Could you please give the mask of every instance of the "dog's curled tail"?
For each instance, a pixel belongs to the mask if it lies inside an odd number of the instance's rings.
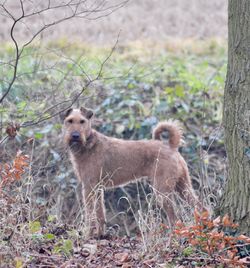
[[[154,129],[152,135],[153,135],[153,139],[158,140],[162,140],[162,135],[164,132],[168,132],[168,138],[170,147],[174,148],[178,148],[181,144],[183,141],[182,137],[183,133],[182,129],[179,124],[178,121],[174,120],[167,120],[169,121],[160,122]]]

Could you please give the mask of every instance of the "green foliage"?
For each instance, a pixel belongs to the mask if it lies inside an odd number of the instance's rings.
[[[63,239],[59,241],[54,247],[53,253],[54,252],[56,254],[63,254],[67,256],[70,256],[72,254],[73,248],[73,242],[71,240],[67,239],[65,240]]]
[[[29,225],[30,232],[33,234],[39,232],[41,229],[41,225],[39,221],[32,221],[34,222],[30,222]]]
[[[186,257],[191,256],[193,252],[194,251],[192,247],[187,247],[183,249],[182,254]]]
[[[55,239],[55,235],[51,233],[47,233],[43,234],[42,231],[42,227],[40,222],[38,221],[34,221],[29,223],[29,230],[32,235],[32,238],[36,240],[47,241],[53,240]],[[48,221],[49,223],[49,220]]]
[[[167,45],[146,48],[137,44],[117,49],[103,67],[102,72],[98,80],[98,84],[87,89],[82,97],[87,99],[84,105],[94,107],[97,117],[103,118],[103,124],[98,129],[104,133],[126,139],[130,138],[141,139],[151,137],[151,130],[158,120],[164,120],[170,117],[178,119],[193,131],[193,124],[203,126],[203,135],[208,138],[205,146],[209,146],[209,137],[214,125],[221,121],[222,111],[222,99],[226,67],[226,53],[222,46],[213,41],[202,44],[202,50],[199,43],[192,48],[183,46],[181,50],[168,49]],[[19,63],[18,76],[8,97],[8,103],[5,102],[0,112],[4,124],[12,120],[20,122],[34,122],[48,118],[67,105],[67,101],[82,90],[82,86],[90,79],[94,79],[99,72],[103,62],[111,50],[85,46],[76,43],[70,44],[64,40],[60,40],[56,43],[51,43],[46,46],[32,46],[25,49]],[[47,141],[57,136],[61,129],[57,118],[38,125],[21,129],[22,137],[32,137],[44,147],[49,145]],[[14,70],[8,65],[0,65],[0,81],[10,81]],[[6,45],[1,48],[0,55],[4,61],[9,61],[14,55],[14,49]],[[51,146],[51,160],[56,162],[61,161]],[[195,147],[199,142],[197,137],[200,133],[190,132]],[[1,82],[0,87],[0,92],[4,92],[7,82]],[[59,102],[64,104],[55,107]]]
[[[54,240],[55,239],[55,235],[50,233],[45,234],[43,235],[44,239],[49,240]]]
[[[88,91],[90,95],[98,94],[98,98],[91,97],[95,100],[97,111],[107,111],[108,119],[121,121],[127,131],[141,127],[134,122],[141,118],[156,115],[170,113],[174,107],[177,113],[176,117],[186,116],[187,113],[197,116],[194,108],[205,108],[219,105],[222,92],[225,75],[225,52],[217,45],[216,49],[206,51],[202,54],[188,51],[173,53],[162,47],[152,50],[151,57],[147,57],[149,50],[142,48],[133,51],[133,47],[128,47],[121,50],[117,49],[103,68],[101,79],[102,86],[101,90],[92,88]],[[15,116],[24,121],[34,120],[51,104],[56,104],[81,89],[81,85],[87,78],[85,74],[92,78],[98,74],[103,61],[109,53],[109,49],[99,49],[81,46],[77,44],[68,44],[64,41],[49,45],[53,50],[48,51],[46,47],[35,46],[27,48],[20,59],[17,78],[8,99],[16,104],[11,109]],[[10,81],[13,74],[12,66],[0,65],[1,71],[0,77],[1,81]],[[8,47],[2,47],[0,54],[7,62],[14,54],[14,50]],[[209,100],[209,106],[201,97],[206,93]],[[3,92],[7,85],[3,82],[0,86],[0,91]],[[39,139],[44,138],[40,130],[35,136]],[[52,99],[47,98],[49,94],[53,95]],[[7,120],[7,113],[2,114]],[[107,126],[108,133],[112,126]],[[144,136],[144,132],[139,134],[140,137]],[[122,130],[118,128],[118,136]],[[144,125],[148,122],[139,122]],[[48,111],[47,116],[52,114]],[[100,92],[104,97],[100,97]]]

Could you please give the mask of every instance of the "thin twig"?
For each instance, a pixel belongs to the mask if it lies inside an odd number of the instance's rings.
[[[71,19],[75,17],[77,18],[92,19],[96,20],[102,17],[105,17],[112,13],[118,9],[124,6],[129,0],[122,1],[115,5],[106,6],[106,1],[102,1],[98,3],[94,2],[88,9],[85,8],[86,0],[79,0],[78,2],[74,2],[70,0],[68,2],[53,6],[49,0],[48,4],[45,8],[25,14],[24,0],[19,0],[20,2],[21,15],[16,19],[9,9],[6,8],[6,1],[0,4],[0,8],[5,12],[6,16],[10,17],[13,21],[10,32],[11,38],[14,44],[15,50],[15,58],[13,66],[13,74],[11,79],[6,89],[0,99],[0,105],[12,89],[13,85],[17,78],[17,74],[19,62],[22,54],[25,48],[31,44],[37,36],[47,29],[60,23]],[[40,16],[47,11],[65,9],[63,8],[68,8],[70,14],[62,18],[56,19],[52,22],[44,25],[32,35],[32,37],[21,46],[16,39],[14,35],[16,27],[21,23],[24,23],[23,20],[36,16]],[[99,14],[97,13],[102,13],[94,18],[88,18],[92,14]],[[109,57],[105,61],[101,66],[100,73],[102,72],[102,69]],[[83,93],[85,89],[80,92],[79,96]]]

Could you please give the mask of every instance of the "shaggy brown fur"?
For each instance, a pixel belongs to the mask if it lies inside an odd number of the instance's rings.
[[[185,161],[178,151],[182,136],[182,131],[176,121],[168,121],[159,123],[154,130],[152,140],[142,140],[136,141],[124,140],[108,137],[92,129],[91,125],[92,111],[85,108],[78,109],[70,109],[66,112],[63,131],[64,135],[64,143],[69,149],[69,155],[78,179],[83,183],[83,194],[86,211],[86,219],[91,223],[95,222],[95,227],[98,235],[103,234],[105,222],[105,212],[103,198],[103,189],[123,185],[140,178],[145,177],[149,178],[160,204],[164,209],[168,217],[171,224],[174,224],[176,217],[171,201],[167,196],[175,191],[191,205],[195,205],[197,200],[192,188],[187,166]],[[166,144],[161,141],[161,136],[165,131],[169,133],[169,143]]]

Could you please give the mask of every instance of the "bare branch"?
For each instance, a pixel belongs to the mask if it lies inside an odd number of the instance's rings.
[[[17,42],[14,36],[14,30],[16,25],[22,18],[22,16],[18,18],[20,19],[15,20],[11,28],[10,34],[11,36],[11,38],[14,43],[16,53],[14,65],[14,69],[12,78],[9,84],[7,89],[0,99],[0,103],[2,103],[5,98],[9,93],[16,79],[17,74],[17,70],[20,57],[19,47]]]
[[[22,17],[26,16],[25,15],[24,9],[23,2],[24,1],[20,0],[20,4],[22,12],[21,18]]]
[[[6,140],[8,139],[8,135],[7,135],[3,138],[2,139],[1,141],[0,139],[0,145]]]
[[[107,16],[125,5],[129,0],[122,0],[118,4],[112,5],[107,6],[107,1],[101,0],[99,1],[97,0],[91,3],[91,5],[87,8],[87,0],[68,0],[67,2],[53,5],[50,0],[48,0],[47,5],[43,8],[29,12],[27,12],[24,3],[26,2],[23,0],[19,0],[20,3],[21,15],[16,19],[12,12],[6,6],[8,1],[7,0],[0,4],[0,8],[5,12],[6,16],[10,17],[13,21],[10,32],[11,38],[14,44],[15,50],[15,59],[13,65],[13,74],[8,85],[3,94],[0,98],[0,105],[12,89],[14,83],[17,78],[17,72],[20,59],[24,49],[28,46],[33,42],[35,38],[47,29],[60,23],[69,20],[73,18],[82,18],[90,20],[95,20]],[[25,22],[26,19],[42,15],[46,16],[46,12],[57,11],[55,10],[61,11],[66,10],[67,15],[66,15],[61,18],[57,18],[53,21],[43,25],[22,45],[19,43],[15,37],[15,32],[16,28],[20,23],[25,25],[29,29]],[[90,16],[94,14],[94,18]],[[101,67],[100,73],[102,70],[102,65]],[[35,5],[32,1],[33,6]]]
[[[92,79],[89,78],[89,80],[86,85],[82,88],[82,90],[75,95],[71,100],[65,101],[66,102],[70,102],[70,104],[66,107],[64,109],[60,109],[58,112],[51,114],[53,115],[46,116],[44,117],[43,115],[39,118],[36,120],[26,122],[22,123],[20,127],[26,127],[33,126],[50,119],[56,116],[72,107],[75,103],[82,95],[91,84],[98,80],[101,76],[105,65],[111,57],[115,50],[119,41],[119,38],[120,32],[117,37],[116,41],[114,45],[107,56],[102,63],[98,72],[96,76]],[[56,104],[49,108],[44,111],[43,114],[44,114],[56,107],[60,105],[63,102],[59,102],[61,103]]]

